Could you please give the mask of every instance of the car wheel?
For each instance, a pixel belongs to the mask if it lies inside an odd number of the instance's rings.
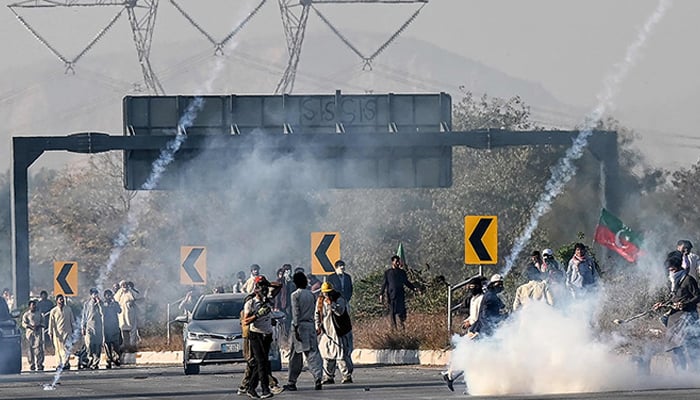
[[[194,375],[199,374],[200,370],[200,365],[196,364],[184,364],[184,371],[185,375]]]
[[[183,360],[184,374],[187,375],[194,375],[199,374],[200,370],[200,365],[198,364],[190,364],[189,365],[187,356],[189,352],[189,347],[187,347],[183,346],[184,350],[183,351]]]

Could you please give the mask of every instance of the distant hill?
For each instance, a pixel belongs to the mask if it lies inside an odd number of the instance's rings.
[[[364,63],[334,36],[308,36],[305,41],[294,93],[331,93],[338,89],[348,93],[421,92],[448,92],[456,103],[461,97],[461,90],[507,98],[518,95],[532,107],[534,120],[539,123],[559,127],[571,127],[581,112],[558,101],[539,84],[509,76],[498,70],[420,40],[402,37],[392,44],[369,66]],[[5,123],[0,134],[5,145],[0,146],[0,169],[9,169],[11,156],[11,135],[62,135],[82,131],[100,131],[118,134],[122,133],[121,100],[124,95],[143,93],[141,74],[133,48],[109,54],[89,55],[75,66],[76,75],[64,74],[59,60],[38,65],[27,65],[0,72],[0,117]],[[159,46],[152,51],[151,61],[164,87],[169,94],[196,93],[245,93],[272,94],[287,60],[287,50],[280,47],[279,38],[262,38],[240,43],[223,57],[214,57],[212,48],[200,40]],[[365,54],[371,54],[383,38],[368,36]],[[65,162],[66,157],[41,157],[42,165],[54,166]]]

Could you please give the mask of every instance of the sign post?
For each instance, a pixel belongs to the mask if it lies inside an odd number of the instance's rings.
[[[65,296],[73,297],[78,296],[78,263],[70,261],[54,261],[54,295],[62,294]]]
[[[340,259],[340,232],[311,232],[311,272],[315,275],[328,275],[335,272],[334,263]]]
[[[465,264],[470,265],[479,264],[479,274],[483,275],[482,264],[492,265],[498,263],[498,247],[497,216],[465,216]]]
[[[207,281],[206,248],[205,246],[181,246],[181,258],[180,279],[180,283],[184,285],[206,285]]]

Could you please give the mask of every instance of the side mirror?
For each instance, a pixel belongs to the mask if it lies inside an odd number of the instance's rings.
[[[21,314],[20,310],[14,309],[16,310],[11,311],[10,314],[12,318],[18,318]]]
[[[176,322],[185,323],[189,322],[188,321],[188,316],[186,315],[179,315],[181,316],[177,316],[175,319]]]

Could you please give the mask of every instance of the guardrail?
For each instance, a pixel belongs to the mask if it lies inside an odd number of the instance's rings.
[[[173,322],[175,322],[175,320],[171,318],[171,305],[178,304],[178,305],[185,299],[185,295],[177,300],[174,301],[166,304],[166,339],[167,345],[170,345],[171,340],[171,336],[170,327]]]

